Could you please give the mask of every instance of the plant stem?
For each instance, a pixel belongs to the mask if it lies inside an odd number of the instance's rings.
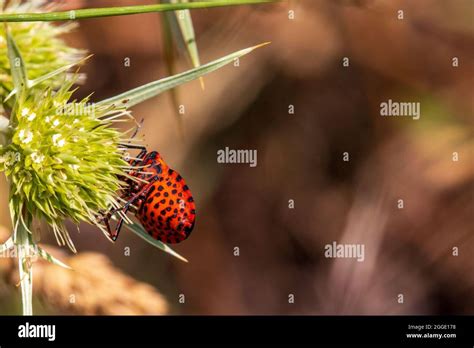
[[[156,12],[183,10],[186,9],[198,9],[227,6],[242,5],[269,3],[280,0],[215,0],[213,1],[204,1],[184,3],[173,3],[149,5],[114,7],[93,8],[44,13],[6,13],[0,14],[0,22],[23,22],[46,21],[54,21],[75,20],[100,17],[127,15]]]
[[[0,115],[0,146],[4,146],[7,145],[7,141],[9,129],[9,120],[5,117],[2,115]]]
[[[23,315],[33,315],[32,302],[33,271],[31,262],[32,254],[31,245],[32,239],[30,234],[21,222],[17,224],[15,235],[15,244],[18,249],[19,275],[22,298]]]

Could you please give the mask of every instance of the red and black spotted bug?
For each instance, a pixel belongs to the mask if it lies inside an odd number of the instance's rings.
[[[165,243],[178,243],[188,238],[195,224],[196,213],[194,200],[190,191],[183,178],[166,164],[158,152],[154,151],[148,153],[145,147],[136,147],[142,149],[137,157],[129,161],[131,170],[128,174],[135,179],[127,178],[122,179],[126,184],[126,188],[121,193],[121,197],[127,202],[121,210],[124,216],[129,210],[134,212],[137,218],[144,228],[152,237]],[[111,239],[116,241],[124,221],[123,215],[112,232],[109,222],[115,209],[107,213],[103,219]],[[128,146],[134,149],[135,146]]]

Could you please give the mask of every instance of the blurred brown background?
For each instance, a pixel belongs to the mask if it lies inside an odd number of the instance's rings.
[[[474,314],[474,212],[473,113],[474,3],[470,0],[394,0],[339,1],[297,0],[266,5],[192,11],[202,62],[208,62],[233,51],[267,41],[273,42],[240,60],[240,67],[230,65],[205,77],[206,89],[202,91],[197,81],[178,88],[180,101],[185,107],[185,140],[180,139],[168,93],[133,108],[134,117],[145,120],[141,136],[147,146],[160,152],[168,163],[186,178],[197,202],[197,224],[191,238],[174,248],[190,260],[187,265],[150,246],[124,230],[115,246],[97,230],[83,225],[79,235],[72,226],[70,231],[80,254],[91,250],[109,256],[113,265],[136,280],[152,285],[167,301],[167,310],[150,310],[143,313],[219,314]],[[93,99],[98,100],[165,76],[159,17],[157,13],[81,21],[79,28],[67,41],[94,54],[83,69],[89,77],[76,96],[85,96],[94,91]],[[379,104],[387,99],[421,103],[421,119],[381,117]],[[324,258],[324,246],[331,242],[365,244],[365,261]],[[216,163],[216,151],[227,146],[234,149],[258,149],[258,166]],[[3,313],[19,312],[17,289],[5,284],[0,287],[0,308]],[[69,308],[59,310],[50,297],[38,295],[37,306],[42,313],[77,313]],[[137,1],[70,1],[65,7],[127,5]],[[117,310],[104,313],[142,313],[127,309],[132,300],[124,299]],[[6,198],[1,200],[0,221],[8,225]],[[182,51],[179,72],[191,67]],[[42,233],[44,243],[55,244],[51,234]],[[343,57],[349,57],[350,67],[343,67]],[[343,152],[349,152],[350,162],[343,161]],[[459,67],[452,66],[453,56],[459,59]],[[398,199],[404,200],[404,209],[397,208]],[[404,20],[397,19],[399,9],[404,11]],[[288,114],[288,105],[294,105],[295,114]],[[131,247],[131,256],[124,256],[125,247]],[[57,297],[78,291],[73,287]],[[289,200],[295,200],[295,209],[289,209]],[[185,294],[185,303],[179,303],[179,294]],[[453,256],[453,247],[459,248],[459,256]],[[239,247],[240,256],[234,256],[234,247]],[[288,302],[289,294],[294,294],[294,303]],[[453,152],[458,153],[459,161],[453,161]],[[128,56],[132,66],[123,66]],[[3,183],[0,196],[7,194]],[[405,302],[397,302],[401,293]]]

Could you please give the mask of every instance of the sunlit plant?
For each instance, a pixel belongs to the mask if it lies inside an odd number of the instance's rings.
[[[14,111],[15,116],[11,121],[14,127],[11,137],[11,142],[0,150],[0,171],[4,171],[10,181],[11,192],[10,205],[12,212],[27,229],[34,217],[46,222],[52,229],[60,246],[66,244],[74,251],[74,246],[64,225],[64,220],[69,219],[76,223],[84,221],[103,229],[101,222],[97,220],[97,216],[109,207],[120,207],[115,194],[120,188],[119,176],[124,176],[127,163],[120,148],[120,143],[123,136],[112,124],[131,117],[124,108],[89,103],[87,98],[80,101],[71,101],[71,81],[55,91],[48,89],[41,93],[27,94],[24,98],[18,99]]]
[[[13,228],[12,237],[0,246],[0,251],[15,247],[18,252],[20,284],[22,292],[23,314],[32,315],[32,259],[38,256],[61,266],[67,267],[39,247],[32,226],[35,220],[44,222],[54,234],[60,245],[66,245],[75,252],[73,240],[65,226],[66,219],[76,224],[84,222],[94,225],[107,234],[100,213],[124,205],[117,193],[124,184],[120,178],[127,176],[128,162],[126,161],[124,144],[130,141],[128,131],[123,132],[116,127],[117,122],[129,122],[134,128],[134,121],[130,108],[137,104],[186,82],[194,80],[227,64],[261,46],[256,46],[238,51],[201,66],[199,60],[193,62],[195,67],[191,70],[149,83],[118,95],[95,103],[88,98],[79,101],[73,98],[74,85],[81,76],[71,71],[72,67],[84,61],[84,51],[69,47],[57,36],[70,30],[71,24],[62,27],[42,22],[47,21],[178,10],[242,4],[271,2],[267,0],[217,0],[201,2],[174,1],[167,4],[89,9],[60,12],[33,12],[41,10],[37,2],[20,3],[13,0],[0,14],[0,22],[15,22],[0,27],[0,95],[2,102],[0,113],[0,171],[6,175],[10,189],[9,204]],[[149,243],[181,259],[185,260],[166,245],[150,238],[140,225],[128,220],[127,227]],[[183,38],[195,35],[189,15]],[[190,54],[198,54],[194,47],[189,46]]]
[[[66,34],[77,27],[77,23],[71,22],[61,25],[55,25],[51,23],[31,22],[24,22],[9,26],[10,33],[14,39],[28,67],[28,78],[34,80],[48,73],[60,68],[79,61],[84,57],[85,50],[75,48],[68,45],[61,39],[61,35]],[[0,96],[4,100],[13,88],[13,83],[10,71],[10,64],[7,54],[7,43],[5,29],[5,25],[0,25]],[[0,14],[9,14],[29,12],[39,12],[44,6],[46,1],[42,0],[25,2],[15,1],[0,1]],[[58,75],[38,84],[37,88],[52,87],[57,87],[62,81],[63,75]]]

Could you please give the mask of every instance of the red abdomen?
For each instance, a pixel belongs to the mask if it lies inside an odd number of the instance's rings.
[[[143,226],[152,237],[165,243],[178,243],[186,239],[190,234],[194,226],[196,213],[194,200],[190,191],[183,178],[175,171],[167,166],[160,157],[159,161],[162,171],[158,174],[159,178],[153,185],[148,192],[144,201],[142,202],[136,215]]]

